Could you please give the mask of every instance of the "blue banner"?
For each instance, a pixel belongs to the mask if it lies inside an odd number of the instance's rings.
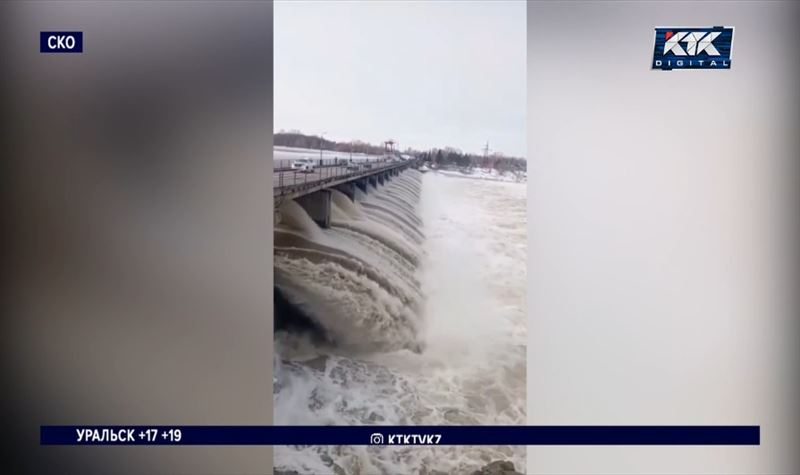
[[[760,445],[760,426],[41,426],[41,445]]]
[[[78,31],[42,31],[40,34],[40,53],[83,53],[83,33]]]

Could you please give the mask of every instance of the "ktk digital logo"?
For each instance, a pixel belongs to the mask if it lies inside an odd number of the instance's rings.
[[[679,27],[655,29],[655,42],[652,69],[668,70],[687,69],[730,69],[733,38],[733,27],[714,26],[716,27],[696,28]]]

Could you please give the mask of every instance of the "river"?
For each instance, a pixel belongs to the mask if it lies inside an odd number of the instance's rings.
[[[355,425],[526,424],[526,185],[408,171],[378,189],[357,196],[356,205],[334,191],[333,227],[321,230],[292,202],[281,206],[282,223],[276,227],[276,333],[274,422],[283,425]],[[525,468],[525,447],[491,446],[283,446],[275,448],[275,468],[305,473],[390,474],[428,474],[435,470],[451,473],[469,473],[494,460],[511,460],[519,471]]]

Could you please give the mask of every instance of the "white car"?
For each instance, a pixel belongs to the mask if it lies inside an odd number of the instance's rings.
[[[314,171],[314,162],[310,159],[297,159],[292,162],[291,166],[292,170],[299,171],[305,173],[310,173]]]

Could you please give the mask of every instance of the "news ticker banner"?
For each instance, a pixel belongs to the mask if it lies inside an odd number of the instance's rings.
[[[40,445],[760,445],[760,426],[41,426]]]

